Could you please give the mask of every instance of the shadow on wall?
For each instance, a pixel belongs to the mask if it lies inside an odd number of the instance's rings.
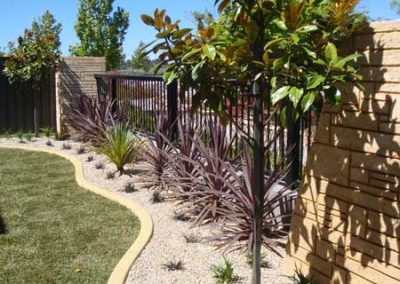
[[[63,120],[69,115],[69,113],[76,105],[83,93],[81,86],[81,79],[75,70],[74,70],[64,61],[62,60],[60,68],[59,88],[61,96],[60,103],[60,109],[64,111],[61,115]],[[66,133],[69,131],[63,130],[62,133]],[[65,127],[64,123],[61,124]]]
[[[324,106],[316,141],[311,150],[306,167],[301,190],[293,218],[287,253],[297,266],[301,265],[303,273],[310,274],[315,283],[392,283],[400,280],[400,233],[399,192],[400,170],[400,136],[399,123],[396,130],[396,123],[400,117],[400,103],[382,87],[387,69],[379,67],[383,65],[383,54],[385,46],[370,39],[363,45],[357,44],[357,50],[369,50],[361,61],[366,91],[362,94],[352,91],[344,95],[344,103],[339,109],[328,105]]]
[[[0,216],[0,235],[3,235],[7,233],[7,230],[6,225],[3,218]]]

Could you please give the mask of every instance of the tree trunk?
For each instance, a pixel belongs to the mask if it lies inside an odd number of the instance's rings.
[[[265,169],[264,156],[265,152],[264,135],[264,103],[266,96],[266,85],[263,79],[259,79],[258,81],[253,81],[253,90],[252,91],[254,96],[253,115],[254,123],[253,130],[254,140],[253,144],[254,162],[252,171],[253,173],[253,207],[254,211],[253,224],[253,236],[254,240],[253,245],[253,261],[252,284],[261,284],[261,252],[263,215],[264,193],[264,179]],[[256,61],[263,62],[264,47],[265,43],[264,24],[265,19],[263,15],[259,14],[255,20],[259,29],[257,38],[252,47],[253,56]],[[253,80],[256,78],[259,73],[264,69],[254,63],[253,62],[252,71]]]
[[[34,89],[33,100],[33,113],[34,127],[34,131],[35,137],[39,137],[39,112],[38,101],[38,97],[39,91],[36,89]]]
[[[252,284],[261,284],[261,253],[262,233],[263,211],[264,196],[263,191],[265,166],[264,168],[264,133],[263,120],[264,98],[264,92],[261,92],[259,83],[255,82],[253,86],[253,93],[255,96],[253,109],[254,113],[254,143],[253,148],[254,154],[253,177],[253,186],[254,210],[254,219],[253,223],[254,227],[253,232],[254,236],[253,251],[253,265]]]

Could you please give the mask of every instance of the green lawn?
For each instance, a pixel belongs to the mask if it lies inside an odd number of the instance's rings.
[[[137,237],[140,226],[138,219],[127,209],[79,187],[76,183],[74,177],[74,169],[71,163],[57,156],[41,153],[0,149],[0,283],[106,283],[113,269],[125,252]]]

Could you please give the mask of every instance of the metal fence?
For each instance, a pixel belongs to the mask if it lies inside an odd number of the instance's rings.
[[[117,102],[116,107],[124,106],[128,108],[128,112],[131,119],[132,126],[144,132],[153,132],[155,125],[155,114],[160,113],[168,113],[171,122],[178,119],[184,124],[189,122],[204,126],[209,122],[217,119],[216,114],[207,106],[201,105],[196,111],[192,111],[192,107],[195,90],[191,89],[182,96],[178,96],[179,90],[179,85],[176,81],[167,86],[161,77],[155,76],[100,75],[95,75],[97,83],[99,98],[106,95],[111,97]],[[272,117],[265,126],[266,141],[278,135],[278,138],[273,140],[272,151],[266,154],[266,168],[275,168],[281,157],[286,156],[291,165],[288,176],[289,181],[297,180],[301,177],[304,163],[312,143],[318,120],[316,111],[310,111],[298,121],[289,125],[286,129],[279,131],[279,111],[272,113],[272,106],[268,102],[264,111],[267,118]],[[253,98],[250,92],[242,91],[247,88],[233,83],[231,90],[233,99],[225,99],[224,104],[227,112],[231,119],[226,126],[227,135],[233,139],[232,155],[240,151],[242,147],[242,134],[252,135],[253,127],[253,114],[252,110]],[[286,152],[291,149],[290,153]]]

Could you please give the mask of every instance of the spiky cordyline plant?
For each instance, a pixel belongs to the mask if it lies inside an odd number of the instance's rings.
[[[121,175],[124,173],[124,166],[129,163],[133,162],[139,158],[141,152],[141,148],[142,142],[139,138],[135,136],[131,130],[124,124],[118,123],[109,131],[105,134],[106,138],[105,142],[99,145],[99,151],[110,159],[110,161],[114,163]]]
[[[78,106],[73,108],[72,114],[70,115],[69,122],[73,128],[77,131],[80,137],[84,141],[92,141],[95,145],[99,144],[105,140],[105,134],[110,126],[117,123],[123,123],[127,122],[126,108],[122,106],[118,107],[116,113],[113,114],[112,109],[114,103],[108,96],[104,96],[100,102],[93,98],[84,95],[80,99]]]
[[[192,177],[194,182],[190,191],[183,192],[179,193],[178,198],[180,198],[184,208],[187,208],[186,213],[196,216],[194,223],[197,225],[199,224],[212,222],[216,220],[220,215],[219,211],[221,207],[220,200],[221,196],[218,192],[226,192],[230,189],[225,185],[225,179],[229,178],[229,172],[226,171],[224,164],[233,161],[228,159],[229,154],[234,139],[228,137],[225,127],[218,121],[216,122],[209,122],[208,133],[209,141],[209,145],[200,137],[195,138],[195,151],[200,154],[200,158],[195,160],[189,161],[194,165]]]
[[[177,124],[178,128],[178,137],[176,143],[168,142],[172,149],[169,156],[169,173],[165,180],[172,188],[174,188],[176,193],[190,191],[192,187],[196,182],[197,176],[194,170],[195,166],[194,162],[200,158],[200,153],[196,150],[195,141],[196,137],[201,137],[202,132],[200,128],[195,126],[194,122],[192,120],[184,125],[178,120]]]
[[[225,179],[226,185],[230,190],[226,193],[221,193],[221,203],[219,211],[221,215],[218,221],[218,225],[220,233],[210,238],[215,241],[218,248],[229,251],[237,249],[246,249],[252,252],[253,244],[254,196],[252,190],[253,177],[252,174],[252,159],[249,148],[245,146],[242,159],[241,171],[239,172],[231,164],[224,164],[226,170],[229,174],[229,178],[221,177]],[[291,208],[286,203],[291,202],[291,185],[284,185],[282,181],[285,175],[286,169],[283,165],[277,165],[276,169],[269,172],[265,178],[264,189],[263,220],[262,224],[263,244],[266,247],[277,253],[276,245],[284,245],[283,235],[285,235],[288,224],[285,223],[286,217],[290,216],[290,212],[286,212],[281,208]]]
[[[146,179],[149,175],[155,183],[155,186],[162,186],[163,182],[163,178],[164,174],[168,168],[169,156],[172,150],[172,144],[169,140],[172,134],[173,125],[170,124],[168,117],[165,113],[161,112],[161,113],[155,115],[155,120],[156,122],[154,135],[147,134],[146,136],[148,141],[144,149],[144,153],[143,157],[146,164],[149,166],[150,172],[146,172]]]

